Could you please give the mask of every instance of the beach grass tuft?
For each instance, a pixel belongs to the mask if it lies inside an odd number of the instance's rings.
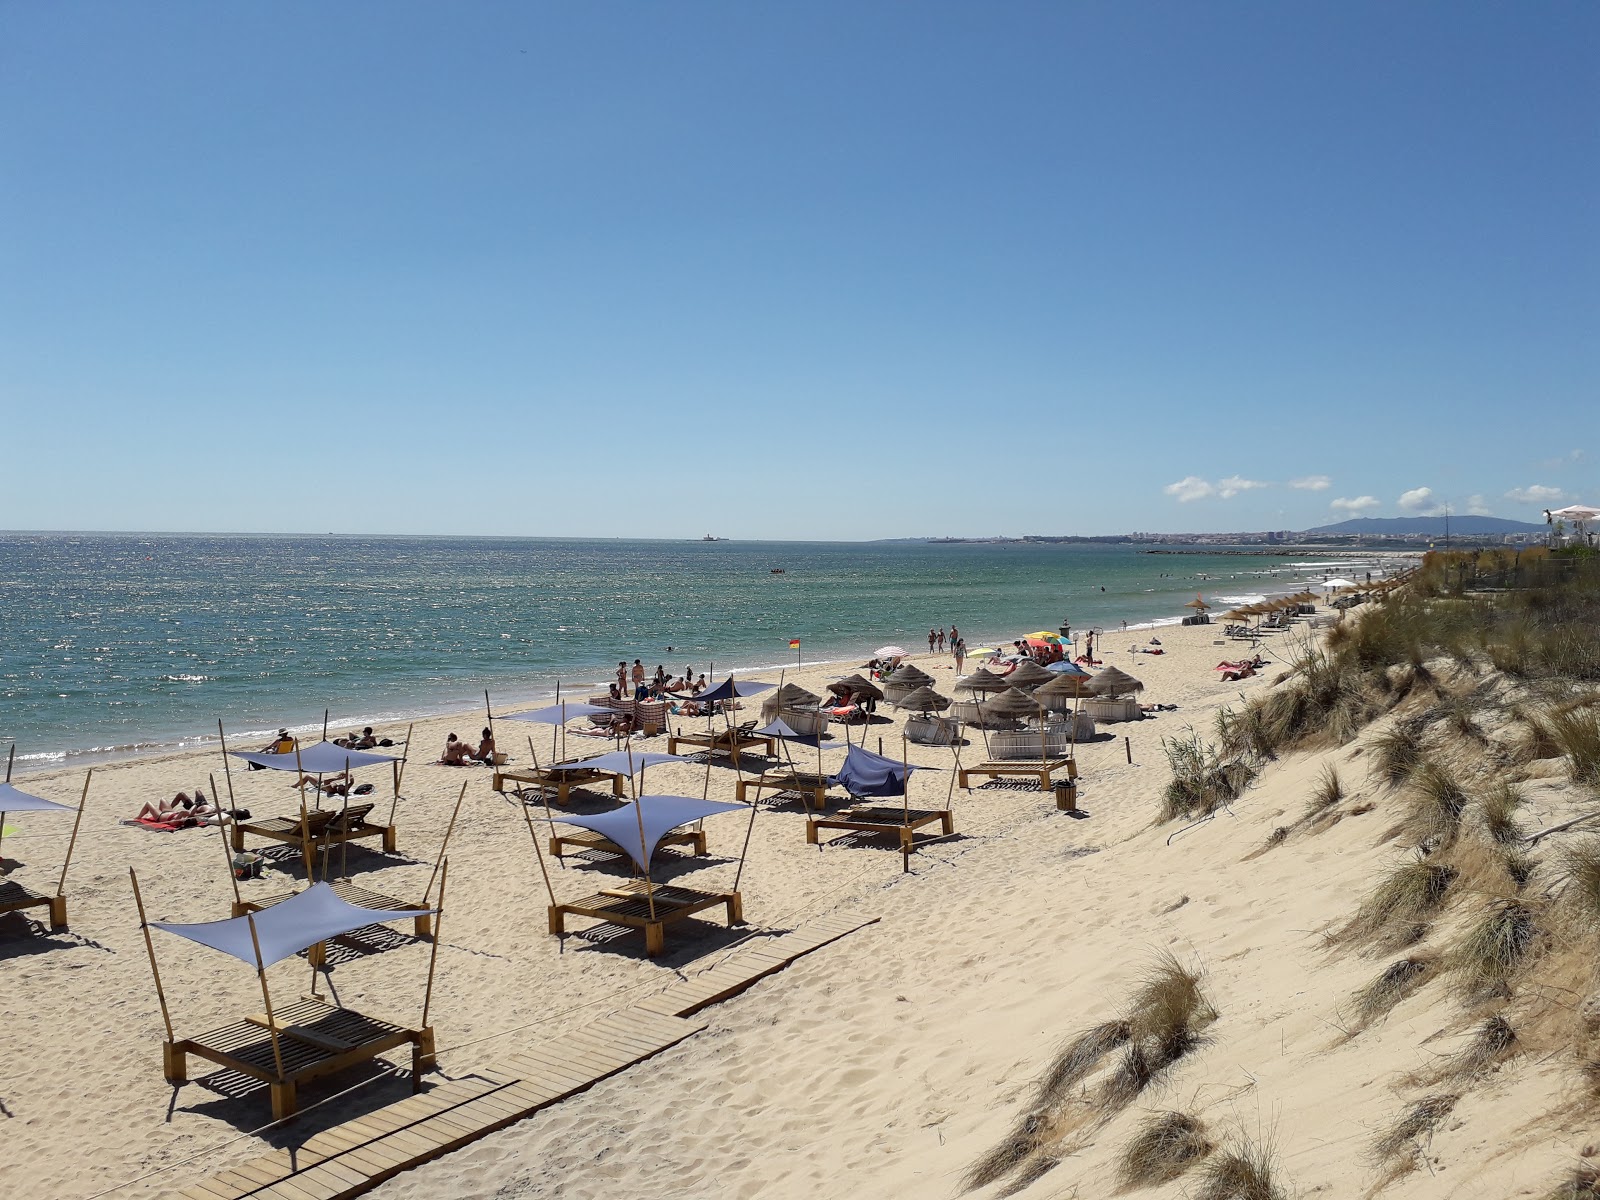
[[[1284,1195],[1275,1178],[1274,1155],[1271,1146],[1241,1139],[1238,1143],[1207,1159],[1201,1169],[1200,1187],[1194,1194],[1196,1200],[1284,1200]]]
[[[1342,801],[1346,795],[1343,782],[1335,765],[1328,761],[1323,767],[1316,786],[1304,814],[1303,819],[1314,819]]]
[[[1096,1104],[1104,1111],[1116,1111],[1126,1106],[1166,1070],[1203,1042],[1199,1032],[1217,1016],[1202,992],[1200,974],[1183,965],[1171,953],[1160,954],[1131,1000],[1127,1018],[1131,1036],[1122,1058],[1106,1082]]]
[[[1459,974],[1470,996],[1503,994],[1511,978],[1527,957],[1534,944],[1537,928],[1531,906],[1515,898],[1496,898],[1491,901],[1487,910],[1466,932],[1449,957],[1449,967]]]
[[[1173,776],[1164,790],[1160,818],[1161,822],[1207,816],[1237,798],[1256,777],[1257,769],[1243,758],[1226,759],[1197,733],[1191,731],[1187,736],[1162,739],[1162,745]]]
[[[1094,1070],[1106,1055],[1126,1044],[1132,1035],[1131,1025],[1126,1020],[1115,1020],[1098,1025],[1077,1035],[1056,1056],[1039,1085],[1039,1100],[1045,1104],[1057,1104],[1065,1098],[1067,1092]]]
[[[1174,1110],[1153,1115],[1144,1121],[1119,1158],[1118,1175],[1124,1189],[1149,1187],[1169,1182],[1177,1178],[1213,1151],[1214,1145],[1205,1137],[1205,1124],[1198,1118]]]
[[[1412,1169],[1421,1150],[1421,1141],[1430,1135],[1453,1109],[1460,1098],[1459,1094],[1441,1093],[1425,1097],[1408,1108],[1384,1136],[1377,1141],[1374,1147],[1374,1156],[1379,1162],[1392,1164],[1396,1169],[1396,1175]]]
[[[1386,945],[1408,945],[1419,939],[1418,924],[1426,932],[1425,921],[1441,907],[1458,872],[1453,867],[1424,859],[1413,859],[1398,866],[1384,878],[1337,936],[1339,940],[1375,940]]]
[[[1423,763],[1423,747],[1420,729],[1415,723],[1407,721],[1399,723],[1375,737],[1372,743],[1374,769],[1383,781],[1394,787],[1404,784]]]
[[[1468,803],[1468,796],[1452,773],[1440,764],[1424,760],[1410,775],[1408,786],[1411,802],[1404,829],[1411,843],[1418,846],[1448,846],[1455,841],[1460,832],[1462,817]]]
[[[1551,1192],[1546,1193],[1544,1200],[1600,1200],[1600,1168],[1590,1164],[1584,1164],[1572,1169]]]
[[[979,1159],[968,1171],[962,1181],[963,1190],[969,1191],[989,1185],[1015,1172],[1043,1145],[1050,1127],[1050,1117],[1047,1111],[1040,1109],[1025,1114],[1002,1141]]]
[[[1566,887],[1562,894],[1563,907],[1575,918],[1580,927],[1591,931],[1600,930],[1600,838],[1590,837],[1568,848],[1563,855],[1563,865],[1567,880]]]
[[[1525,796],[1514,783],[1502,780],[1490,787],[1481,798],[1481,811],[1484,827],[1493,841],[1501,845],[1515,845],[1523,841],[1524,831],[1518,818],[1518,812],[1525,802]]]
[[[1422,986],[1437,965],[1436,957],[1429,954],[1414,954],[1392,963],[1356,995],[1356,1009],[1358,1018],[1363,1026],[1377,1020]]]
[[[1574,783],[1590,787],[1600,786],[1600,712],[1588,707],[1556,712],[1550,719],[1550,729],[1554,740],[1568,760],[1569,775]]]

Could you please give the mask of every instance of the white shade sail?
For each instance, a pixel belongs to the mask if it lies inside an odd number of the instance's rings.
[[[672,795],[647,795],[616,810],[589,816],[556,814],[554,819],[565,824],[578,826],[600,833],[626,852],[641,871],[647,871],[650,859],[662,838],[675,827],[719,813],[746,809],[745,805]],[[640,834],[641,822],[644,834],[642,843]]]
[[[299,771],[316,775],[333,773],[376,764],[397,761],[391,756],[350,749],[323,740],[312,746],[282,754],[267,752],[233,752],[233,756],[264,768],[286,771]]]
[[[7,782],[0,784],[0,812],[43,811],[75,812],[75,808],[26,793]]]

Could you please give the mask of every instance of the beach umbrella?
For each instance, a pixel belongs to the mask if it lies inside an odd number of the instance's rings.
[[[1026,691],[1048,682],[1055,677],[1052,673],[1031,660],[1023,660],[1010,675],[1004,677],[1006,682],[1019,689]]]
[[[1196,598],[1192,601],[1188,602],[1185,606],[1199,611],[1208,611],[1211,606],[1205,602],[1198,592]]]
[[[650,861],[662,838],[674,828],[720,813],[743,810],[746,805],[673,795],[644,795],[618,809],[595,815],[555,814],[554,820],[600,833],[623,850],[642,872],[648,873]]]
[[[933,682],[933,677],[911,664],[904,664],[895,670],[883,680],[884,684],[921,686]]]
[[[923,686],[903,697],[894,705],[898,708],[913,710],[924,714],[947,709],[953,701],[940,695],[931,686]]]
[[[1061,641],[1061,636],[1059,633],[1050,631],[1038,631],[1024,635],[1027,640],[1036,640],[1050,642],[1057,642]]]
[[[902,658],[907,656],[909,652],[903,648],[896,645],[890,645],[879,648],[875,653],[875,657],[880,660],[890,658]]]
[[[1327,589],[1355,587],[1356,585],[1354,581],[1340,577],[1324,581],[1322,586]]]
[[[1033,698],[1053,711],[1067,711],[1074,706],[1073,702],[1084,697],[1094,695],[1086,679],[1078,676],[1064,675],[1055,678],[1051,683],[1043,685],[1033,692]]]
[[[881,700],[885,697],[883,691],[870,681],[858,674],[853,674],[837,681],[827,684],[827,690],[835,694],[848,689],[854,696],[867,695],[876,700]]]
[[[994,647],[982,646],[983,647],[968,648],[966,652],[969,657],[976,657],[982,655],[990,655],[999,653],[998,649]]]
[[[224,920],[198,923],[150,922],[150,926],[222,952],[252,966],[267,967],[318,943],[375,923],[412,919],[439,911],[434,909],[376,909],[354,904],[339,897],[328,882],[319,882],[251,915]],[[250,931],[253,921],[255,938]]]
[[[1060,676],[1071,676],[1086,679],[1090,677],[1091,673],[1078,664],[1067,659],[1062,661],[1046,664],[1043,669],[1053,675]]]
[[[1590,506],[1579,504],[1575,504],[1559,509],[1550,511],[1551,518],[1584,522],[1600,519],[1600,509]]]
[[[1129,693],[1143,690],[1143,683],[1115,666],[1109,666],[1094,676],[1089,682],[1088,686],[1097,696],[1108,698],[1120,697]]]
[[[956,682],[956,689],[974,692],[997,692],[1006,690],[1011,686],[1006,681],[983,668],[980,668]]]
[[[775,698],[779,709],[803,709],[817,706],[821,701],[821,697],[796,684],[788,683],[779,688],[775,696],[764,703],[770,703]]]
[[[986,714],[1010,718],[1037,718],[1043,716],[1043,706],[1040,701],[1015,688],[1009,688],[996,698],[984,701],[984,710]]]

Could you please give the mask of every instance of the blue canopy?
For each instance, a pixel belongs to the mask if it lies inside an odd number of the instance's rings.
[[[39,811],[76,811],[73,807],[52,801],[23,792],[8,782],[0,783],[0,812]]]
[[[232,752],[234,756],[261,767],[277,770],[302,772],[317,775],[341,772],[347,769],[397,761],[394,757],[370,752],[350,749],[323,741],[312,746],[282,754],[267,752]]]
[[[698,703],[717,702],[738,697],[749,696],[773,689],[776,685],[769,683],[750,681],[736,682],[730,675],[724,682],[690,699]]]
[[[663,836],[675,827],[719,813],[745,809],[745,805],[672,795],[646,795],[618,809],[595,815],[579,816],[559,813],[553,818],[564,824],[579,826],[600,833],[625,851],[641,871],[648,871],[649,861]],[[644,829],[644,841],[640,837],[641,821]]]
[[[1075,663],[1065,660],[1046,664],[1044,670],[1060,675],[1066,675],[1086,678],[1091,677],[1091,673]]]
[[[600,713],[609,713],[615,710],[582,702],[562,702],[558,704],[527,712],[511,714],[502,714],[501,719],[556,725],[561,725],[572,719]]]
[[[682,756],[656,752],[632,751],[623,750],[609,752],[601,755],[554,764],[551,770],[594,769],[631,777],[647,766],[670,762],[687,762],[692,761]]]
[[[779,717],[766,726],[754,730],[755,734],[769,737],[786,738],[792,738],[804,736],[790,726]]]
[[[856,745],[851,745],[838,772],[829,778],[829,784],[845,787],[853,797],[885,797],[905,795],[910,772],[916,769],[896,760],[870,752]]]

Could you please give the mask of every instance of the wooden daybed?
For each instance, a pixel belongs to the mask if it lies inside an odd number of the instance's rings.
[[[1038,779],[1040,790],[1049,791],[1053,785],[1052,775],[1058,771],[1065,770],[1069,779],[1075,779],[1079,776],[1074,758],[1061,758],[1026,760],[1001,760],[987,761],[971,767],[960,767],[958,774],[958,785],[964,789],[970,789],[970,777],[1031,776]]]
[[[36,907],[47,907],[49,911],[49,923],[52,930],[64,930],[68,927],[66,900],[63,894],[47,895],[36,893],[14,880],[0,881],[0,914]]]
[[[713,753],[720,752],[728,753],[736,764],[742,751],[759,746],[763,747],[767,758],[776,757],[776,738],[755,734],[749,727],[740,727],[735,729],[716,731],[709,733],[680,733],[669,735],[667,753],[676,755],[679,745],[704,748]]]
[[[785,769],[778,771],[765,773],[754,779],[740,779],[736,785],[736,799],[741,803],[746,801],[748,789],[754,788],[758,801],[763,790],[778,792],[796,792],[810,795],[812,802],[817,809],[826,809],[828,782],[826,776],[818,773]]]
[[[507,784],[530,786],[542,790],[553,789],[557,804],[564,807],[567,803],[571,789],[604,780],[609,780],[613,797],[623,798],[626,794],[623,774],[586,767],[580,765],[558,768],[552,767],[513,772],[496,771],[491,785],[494,791],[505,794]],[[513,791],[521,791],[514,786]]]
[[[301,844],[309,854],[314,854],[326,847],[368,837],[381,837],[384,853],[395,853],[397,849],[396,826],[371,823],[367,819],[374,807],[373,803],[353,804],[342,810],[328,809],[282,817],[237,821],[231,827],[231,841],[234,852],[244,852],[246,834],[280,842]]]
[[[631,880],[577,901],[549,906],[549,929],[552,934],[564,935],[566,915],[585,917],[644,931],[647,957],[656,957],[664,948],[665,927],[704,910],[725,905],[729,926],[742,924],[742,900],[739,892],[709,892],[672,885],[655,885],[647,900],[647,883],[642,880]]]
[[[842,810],[831,816],[808,818],[806,836],[807,844],[819,844],[818,830],[837,829],[894,834],[898,836],[902,852],[909,853],[913,850],[916,829],[938,823],[944,836],[954,833],[953,815],[950,809],[910,809],[889,805],[857,805]]]

